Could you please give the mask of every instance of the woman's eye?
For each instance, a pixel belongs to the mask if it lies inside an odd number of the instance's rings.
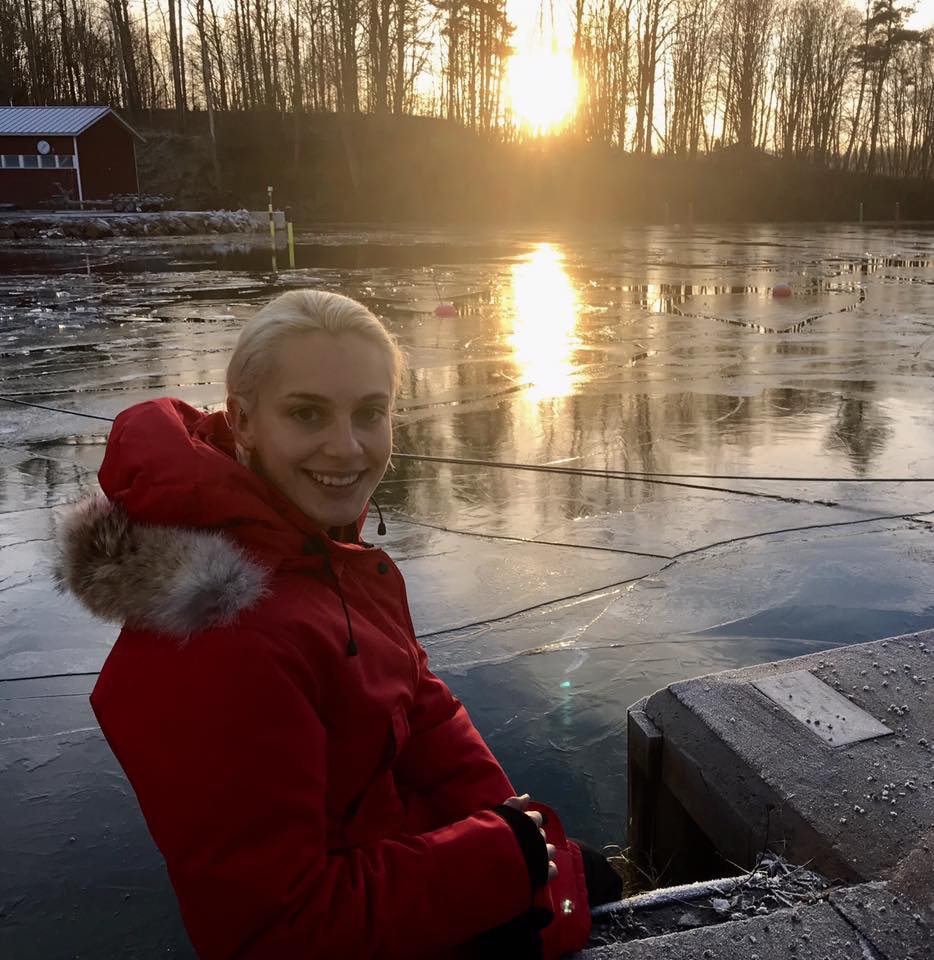
[[[320,411],[316,408],[305,407],[307,408],[300,408],[292,412],[292,418],[302,423],[313,423],[320,419]]]
[[[385,415],[385,410],[380,407],[368,407],[360,411],[359,415],[362,421],[369,424],[375,423],[382,419]]]

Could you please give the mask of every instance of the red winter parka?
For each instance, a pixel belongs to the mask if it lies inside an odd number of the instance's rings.
[[[558,879],[534,892],[516,833],[493,808],[516,792],[459,703],[430,669],[413,632],[401,574],[384,552],[359,540],[359,526],[331,538],[236,458],[225,414],[205,415],[177,400],[159,400],[134,406],[117,417],[98,478],[104,493],[74,509],[60,528],[61,578],[94,613],[125,623],[91,696],[92,709],[135,791],[152,835],[163,854],[193,944],[203,958],[435,958],[478,955],[478,948],[458,946],[527,912],[533,903],[554,915],[542,934],[546,959],[584,946],[590,923],[580,851],[566,840],[556,816],[547,817],[548,840],[557,845]]]

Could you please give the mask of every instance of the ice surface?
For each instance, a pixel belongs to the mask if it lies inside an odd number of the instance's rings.
[[[562,808],[572,833],[596,842],[622,841],[625,833],[625,706],[669,682],[698,674],[934,625],[933,483],[845,483],[871,477],[934,477],[934,266],[931,233],[811,225],[780,227],[469,232],[337,230],[299,236],[298,271],[273,274],[262,242],[163,244],[136,242],[0,250],[0,395],[106,417],[141,399],[170,394],[207,408],[222,403],[224,365],[241,324],[262,303],[287,286],[319,286],[357,296],[382,315],[408,351],[411,365],[401,400],[396,446],[401,453],[475,461],[440,463],[398,457],[377,494],[390,528],[385,542],[407,576],[414,621],[435,666],[465,702],[517,785]],[[108,423],[4,403],[0,430],[0,678],[95,670],[117,631],[94,621],[51,586],[51,541],[55,508],[93,488]],[[579,473],[607,471],[841,478],[833,483],[629,478]],[[571,472],[543,473],[499,468],[495,463],[553,465]],[[793,298],[773,301],[770,289],[780,281],[793,286]],[[433,314],[441,299],[459,307],[454,319]]]

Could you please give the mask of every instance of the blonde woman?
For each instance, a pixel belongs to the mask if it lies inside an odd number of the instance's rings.
[[[78,507],[62,526],[60,577],[93,612],[124,624],[90,698],[103,732],[126,773],[166,863],[193,945],[204,958],[555,957],[584,945],[590,925],[581,850],[565,839],[556,816],[516,793],[458,701],[432,672],[413,632],[401,573],[385,553],[359,537],[370,499],[387,466],[392,448],[391,416],[404,363],[398,346],[364,306],[332,293],[293,290],[264,307],[243,329],[227,370],[228,410],[208,416],[175,399],[148,401],[124,411],[115,421],[99,476],[103,494]]]

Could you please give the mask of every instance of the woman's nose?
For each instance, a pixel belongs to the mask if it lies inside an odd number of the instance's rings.
[[[351,418],[335,417],[329,428],[325,439],[324,452],[335,458],[345,458],[356,455],[361,451],[362,446],[357,435]]]

